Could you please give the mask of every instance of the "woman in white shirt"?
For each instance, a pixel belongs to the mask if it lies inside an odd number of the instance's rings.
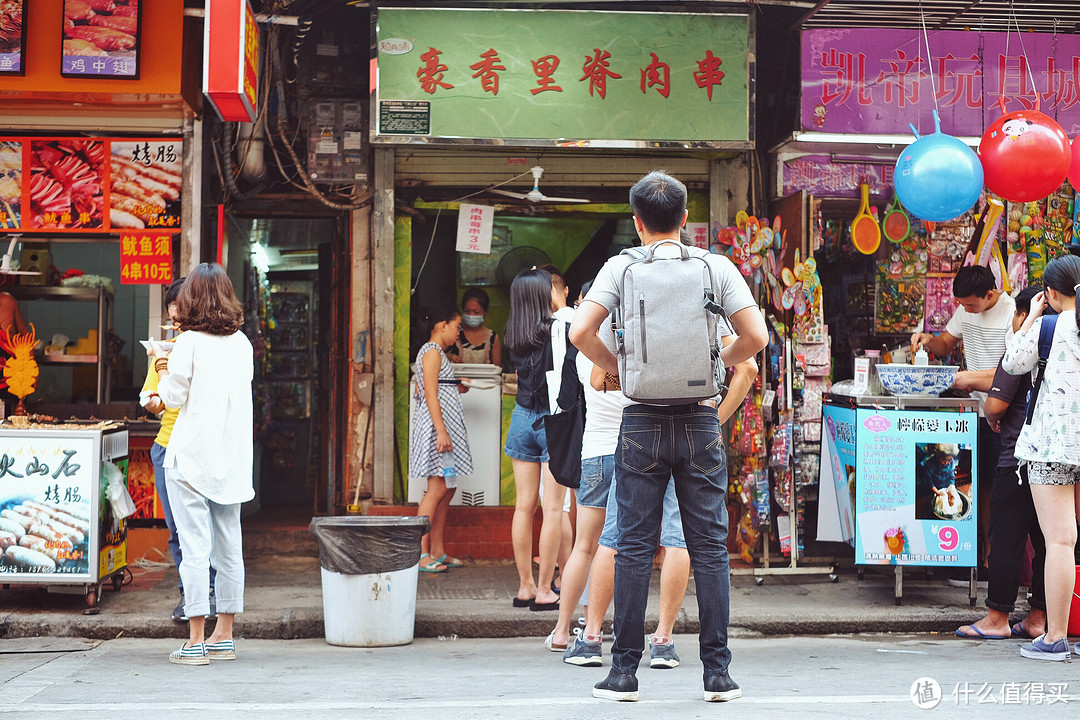
[[[172,663],[203,666],[211,661],[236,659],[233,637],[234,614],[243,611],[244,570],[239,505],[253,498],[252,459],[253,412],[252,408],[253,348],[241,330],[243,310],[221,265],[202,263],[191,272],[178,294],[176,320],[185,331],[179,335],[169,356],[159,352],[154,365],[160,376],[158,392],[166,406],[181,408],[164,459],[167,486],[182,551],[180,573],[185,591],[185,608],[189,621],[189,642],[169,656]],[[208,568],[211,561],[216,570],[216,604],[218,619],[212,636],[205,638],[205,617],[209,612]]]
[[[1077,516],[1080,511],[1080,399],[1080,309],[1075,301],[1080,282],[1080,257],[1066,255],[1053,259],[1045,268],[1043,278],[1045,289],[1031,300],[1030,313],[1021,328],[1009,341],[1002,363],[1003,370],[1014,375],[1032,371],[1039,362],[1039,342],[1043,321],[1041,316],[1046,303],[1059,312],[1032,420],[1023,426],[1015,446],[1015,458],[1028,465],[1028,480],[1040,525],[1046,541],[1045,581],[1047,632],[1020,649],[1025,658],[1059,661],[1072,659],[1066,635],[1075,576],[1074,551],[1077,538]]]

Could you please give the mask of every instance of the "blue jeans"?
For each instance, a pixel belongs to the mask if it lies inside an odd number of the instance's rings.
[[[169,531],[168,545],[178,571],[182,560],[182,555],[175,522],[168,495],[163,464],[166,448],[155,441],[150,448],[150,455],[155,474],[155,487],[163,509],[165,522]],[[210,571],[210,588],[215,587],[216,570],[211,566]],[[183,583],[181,578],[179,587],[183,594]]]
[[[730,601],[729,561],[727,548],[728,524],[726,504],[727,479],[725,449],[716,410],[700,404],[673,406],[632,405],[624,409],[616,461],[616,498],[618,506],[619,543],[615,561],[613,670],[626,674],[635,674],[644,649],[644,620],[654,557],[659,540],[664,494],[673,476],[688,550],[694,571],[700,623],[700,656],[706,676],[726,673],[731,657],[727,642]]]
[[[666,548],[686,549],[686,543],[683,531],[680,510],[675,490],[674,483],[669,483],[665,492],[663,504],[663,514],[661,523],[660,546]],[[618,527],[617,480],[613,478],[606,511],[604,527],[598,545],[614,550],[618,550]],[[614,466],[614,456],[609,456],[612,461]]]
[[[515,404],[512,414],[503,453],[512,459],[536,463],[545,463],[549,461],[545,428],[541,422],[537,428],[537,422],[549,413],[545,411],[540,412],[534,411]]]

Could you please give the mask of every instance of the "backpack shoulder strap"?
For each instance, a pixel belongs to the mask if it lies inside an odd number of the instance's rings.
[[[1057,319],[1056,315],[1042,316],[1038,344],[1039,358],[1037,364],[1037,371],[1029,396],[1026,412],[1025,424],[1030,424],[1033,418],[1036,403],[1044,377],[1046,367],[1053,342]]]

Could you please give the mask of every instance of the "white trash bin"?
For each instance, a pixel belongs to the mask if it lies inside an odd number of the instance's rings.
[[[427,517],[366,516],[313,518],[310,529],[319,541],[323,599],[325,637],[328,644],[355,647],[373,647],[409,644],[413,640],[421,537],[430,528]]]

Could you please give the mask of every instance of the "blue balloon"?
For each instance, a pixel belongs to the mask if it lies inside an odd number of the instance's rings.
[[[902,152],[895,165],[894,180],[896,194],[905,209],[911,214],[923,220],[938,222],[951,220],[970,210],[978,199],[983,189],[983,168],[975,151],[956,137],[941,133],[937,110],[933,113],[935,124],[935,133],[921,137],[912,125],[912,130],[917,139]]]

